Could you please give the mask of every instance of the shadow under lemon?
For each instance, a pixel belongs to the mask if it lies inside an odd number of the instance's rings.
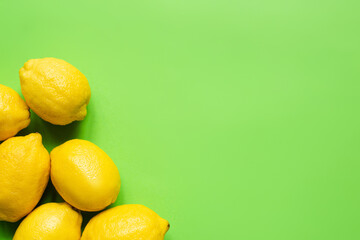
[[[41,119],[41,118],[32,111],[31,112],[31,121],[29,126],[18,133],[17,136],[23,136],[27,135],[31,133],[37,132],[41,134],[43,139],[42,140],[44,145],[49,152],[55,147],[69,140],[76,138],[81,127],[81,121],[75,121],[70,124],[64,126],[58,125],[54,125]]]
[[[3,237],[5,237],[5,239],[12,239],[18,227],[22,220],[22,218],[20,221],[13,223],[6,222],[0,221],[0,231]]]
[[[91,219],[92,218],[101,212],[102,212],[108,209],[121,205],[125,204],[124,200],[124,189],[122,185],[121,188],[117,198],[115,202],[107,207],[103,210],[95,212],[88,212],[82,211],[81,213],[83,217],[82,228],[82,232],[86,226]]]

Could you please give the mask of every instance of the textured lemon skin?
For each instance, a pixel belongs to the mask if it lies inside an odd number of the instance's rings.
[[[19,72],[22,92],[29,107],[40,117],[44,120],[57,125],[65,125],[75,121],[83,120],[87,113],[87,106],[89,102],[91,94],[90,87],[87,78],[75,67],[63,60],[52,58],[44,58],[42,59],[32,59],[26,62]]]
[[[13,240],[80,240],[81,230],[82,217],[80,213],[72,209],[72,207],[66,203],[47,203],[37,208],[25,218],[19,226],[14,236]]]
[[[163,219],[150,209],[142,205],[134,204],[129,204],[115,207],[107,210],[99,214],[90,220],[83,233],[81,240],[119,240],[117,239],[126,240],[163,240],[165,235],[169,228],[169,223],[167,220]]]
[[[0,142],[14,136],[21,130],[25,128],[29,125],[30,121],[30,115],[29,108],[26,104],[24,100],[20,97],[18,93],[12,89],[6,86],[0,84]]]
[[[74,139],[67,142],[53,149],[50,154],[51,162],[51,179],[56,189],[66,202],[79,209],[85,211],[98,211],[103,209],[115,201],[120,190],[120,176],[117,167],[109,156],[97,146],[89,141]]]
[[[49,179],[50,167],[50,161],[49,154],[42,144],[42,136],[38,133],[33,133],[23,137],[13,137],[3,142],[0,146],[0,221],[16,222],[29,213],[30,213],[39,201],[45,189]]]

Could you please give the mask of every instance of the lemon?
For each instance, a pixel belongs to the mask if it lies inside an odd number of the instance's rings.
[[[50,155],[51,161],[51,179],[56,189],[66,202],[79,209],[85,211],[98,211],[103,209],[115,201],[120,189],[120,176],[117,167],[109,156],[97,146],[89,141],[75,139],[66,142],[52,150]]]
[[[73,209],[66,203],[47,203],[37,208],[24,219],[19,226],[14,236],[13,240],[80,240],[82,218],[81,214]]]
[[[3,142],[0,146],[0,221],[16,222],[33,210],[33,209],[39,201],[45,189],[49,178],[50,164],[49,154],[42,144],[42,136],[38,133],[33,133],[23,137],[13,137]]]
[[[87,113],[87,106],[89,102],[91,94],[90,87],[87,78],[75,67],[63,60],[52,58],[44,58],[42,59],[32,59],[26,62],[19,72],[22,92],[29,107],[40,117],[44,120],[57,125],[65,125],[78,120],[83,120]]]
[[[15,136],[19,131],[25,128],[29,125],[30,121],[30,114],[28,106],[26,104],[16,91],[6,86],[0,84],[0,141],[6,140],[7,138]]]
[[[100,239],[105,240],[114,240],[118,239],[125,240],[138,240],[142,239],[151,240],[163,240],[166,233],[170,226],[168,221],[162,218],[150,209],[142,205],[132,204],[114,207],[99,214],[90,220],[83,233],[81,240],[96,240]]]

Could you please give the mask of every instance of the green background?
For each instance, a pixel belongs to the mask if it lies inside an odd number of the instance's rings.
[[[122,187],[116,204],[137,203],[147,205],[172,224],[165,240],[198,239],[298,240],[352,240],[360,238],[360,67],[360,1],[353,0],[215,0],[63,1],[12,1],[0,0],[0,83],[12,87],[20,93],[18,71],[27,60],[32,58],[55,57],[69,61],[87,76],[92,89],[88,115],[84,121],[63,127],[45,123],[33,113],[31,125],[19,135],[37,131],[43,135],[44,143],[48,150],[72,138],[79,138],[92,141],[106,151],[118,166],[122,180]],[[18,224],[0,223],[0,239],[11,239]],[[50,185],[41,203],[49,201],[62,201]],[[94,214],[84,214],[86,222]]]

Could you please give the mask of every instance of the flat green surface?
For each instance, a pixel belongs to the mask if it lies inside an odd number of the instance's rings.
[[[0,82],[20,92],[18,70],[30,58],[55,57],[64,59],[78,68],[88,77],[92,90],[88,116],[84,121],[63,127],[45,123],[33,114],[31,126],[20,134],[38,131],[43,135],[44,143],[48,150],[72,138],[79,138],[92,141],[108,153],[117,164],[122,180],[122,187],[116,204],[129,203],[141,203],[151,208],[172,224],[165,240],[217,240],[221,239],[268,240],[354,240],[360,237],[360,0],[248,0],[205,0],[75,1],[0,1]],[[0,239],[11,239],[18,224],[0,223]],[[50,185],[42,202],[61,200]]]

